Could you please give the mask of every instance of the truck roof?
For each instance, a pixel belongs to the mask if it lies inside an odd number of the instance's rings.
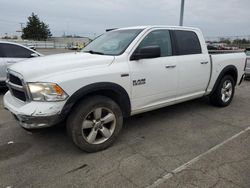
[[[134,26],[130,27],[120,28],[117,30],[135,29],[146,29],[159,28],[163,28],[176,29],[185,30],[200,31],[200,29],[191,27],[176,26],[162,25],[149,25],[145,26]]]

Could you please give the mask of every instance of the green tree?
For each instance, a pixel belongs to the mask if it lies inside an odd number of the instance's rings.
[[[229,38],[220,38],[220,43],[232,44],[231,43],[231,42]]]
[[[28,20],[26,24],[26,28],[25,26],[22,31],[23,33],[21,37],[23,38],[21,39],[26,39],[41,40],[45,40],[50,37],[52,36],[51,31],[50,33],[49,25],[45,24],[44,22],[40,21],[39,17],[33,13],[32,14],[32,15],[28,17]]]

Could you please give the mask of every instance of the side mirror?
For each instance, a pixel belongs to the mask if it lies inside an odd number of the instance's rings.
[[[34,57],[38,57],[40,56],[36,53],[32,53],[30,56],[31,58]]]
[[[156,58],[161,56],[161,50],[159,46],[149,46],[141,48],[140,48],[138,53],[134,53],[131,57],[130,60],[138,60],[143,59]]]

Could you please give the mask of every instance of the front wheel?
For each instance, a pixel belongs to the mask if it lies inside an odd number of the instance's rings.
[[[74,108],[69,117],[67,121],[67,128],[69,136],[70,136],[75,144],[81,149],[88,152],[94,152],[102,150],[108,147],[115,141],[119,134],[122,128],[123,121],[123,117],[120,108],[114,101],[109,98],[102,96],[94,96],[81,101],[79,105]]]
[[[213,105],[221,107],[224,107],[228,106],[231,102],[234,96],[235,88],[235,82],[231,75],[226,75],[221,79],[219,84],[215,90],[210,96],[210,101]]]

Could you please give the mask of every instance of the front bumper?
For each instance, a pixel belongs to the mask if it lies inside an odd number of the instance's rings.
[[[65,101],[59,102],[37,102],[33,101],[28,103],[20,101],[11,95],[9,91],[4,95],[4,98],[3,100],[5,109],[9,110],[14,116],[17,121],[18,121],[20,125],[26,129],[35,129],[39,128],[50,127],[60,122],[63,118],[61,115],[61,110],[63,107],[65,103]]]
[[[61,120],[60,116],[58,115],[43,117],[36,117],[24,115],[17,115],[12,113],[14,117],[23,128],[28,129],[36,129],[41,128],[50,127],[60,122]]]

